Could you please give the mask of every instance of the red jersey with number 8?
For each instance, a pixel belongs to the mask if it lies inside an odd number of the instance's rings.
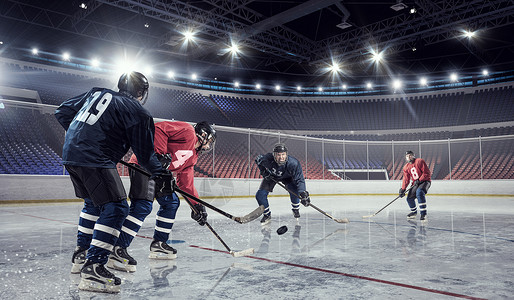
[[[176,179],[177,186],[181,189],[197,197],[199,196],[197,191],[194,186],[194,167],[197,162],[198,156],[195,146],[198,140],[193,126],[185,122],[178,122],[163,121],[155,124],[154,148],[156,153],[163,154],[169,153],[172,157],[172,161],[168,169],[173,172]],[[129,163],[137,163],[136,155],[131,156]],[[191,201],[195,204],[197,202]]]
[[[404,166],[403,170],[403,174],[402,189],[406,189],[409,184],[411,180],[414,181],[418,179],[420,182],[425,181],[431,181],[431,173],[429,169],[424,160],[420,158],[416,158],[413,163],[408,163]]]

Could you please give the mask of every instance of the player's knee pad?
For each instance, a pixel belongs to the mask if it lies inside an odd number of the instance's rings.
[[[264,190],[258,190],[256,194],[256,199],[259,205],[265,205],[266,207],[267,201],[267,197],[269,193],[268,191]]]
[[[157,198],[157,202],[159,203],[162,208],[171,209],[177,210],[180,205],[180,201],[176,193],[171,194],[173,195],[168,195],[161,197]]]
[[[130,211],[130,215],[140,220],[144,220],[151,212],[152,211],[153,201],[144,200],[140,199],[134,199],[131,204]]]
[[[110,215],[118,215],[126,217],[129,213],[129,208],[128,204],[126,200],[121,200],[123,201],[112,202],[106,203],[103,207],[103,212],[101,213],[106,213]]]

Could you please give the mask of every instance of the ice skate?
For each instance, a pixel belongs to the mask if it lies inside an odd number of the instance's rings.
[[[412,212],[407,215],[407,219],[415,219],[417,215],[417,212],[415,211],[413,212]]]
[[[109,255],[109,259],[106,266],[113,269],[128,272],[135,272],[136,270],[137,261],[132,257],[128,254],[127,249],[119,246],[115,246],[113,252]]]
[[[299,221],[300,216],[299,209],[292,209],[293,215],[296,220]]]
[[[72,266],[71,273],[74,274],[79,274],[86,260],[87,250],[87,249],[77,246],[73,254],[72,259]]]
[[[98,263],[94,263],[90,261],[86,261],[81,271],[81,280],[78,286],[80,290],[100,292],[111,293],[120,293],[121,279],[117,277],[112,273],[107,270],[104,266]]]
[[[177,250],[167,244],[167,243],[155,240],[151,243],[150,247],[150,251],[149,258],[154,259],[162,259],[166,260],[173,259],[177,258]]]
[[[265,213],[260,221],[261,225],[263,226],[269,224],[271,221],[271,216],[270,214],[266,215]]]

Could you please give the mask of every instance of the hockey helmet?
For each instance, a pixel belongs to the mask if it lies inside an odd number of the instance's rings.
[[[288,150],[285,144],[283,143],[278,143],[274,145],[273,150],[273,156],[275,161],[279,166],[284,165],[287,161],[288,157],[287,154]],[[285,157],[282,155],[279,154],[281,153],[285,153]]]
[[[213,149],[216,139],[216,131],[208,122],[204,121],[198,123],[194,126],[195,132],[200,142],[200,146],[196,150],[202,153],[205,152],[208,152]]]
[[[141,100],[138,99],[143,106],[146,102],[148,97],[149,84],[147,79],[142,73],[136,72],[129,72],[121,75],[118,82],[118,87],[120,92],[124,92],[137,99],[137,98],[141,97]]]

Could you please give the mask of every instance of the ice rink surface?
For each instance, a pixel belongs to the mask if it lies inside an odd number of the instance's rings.
[[[153,231],[157,202],[128,251],[138,262],[136,273],[113,272],[122,278],[121,294],[108,294],[79,291],[77,287],[80,277],[70,273],[72,252],[75,246],[78,217],[83,205],[79,203],[0,206],[0,243],[1,247],[0,268],[0,299],[274,299],[514,299],[514,199],[450,197],[431,197],[427,195],[429,220],[425,223],[415,220],[408,221],[405,216],[409,211],[404,199],[400,199],[370,220],[361,217],[376,212],[395,196],[365,196],[313,197],[312,202],[337,218],[348,217],[350,224],[339,224],[310,208],[301,206],[299,223],[293,218],[288,197],[269,198],[273,221],[267,226],[261,226],[258,219],[246,224],[239,224],[208,209],[210,224],[231,249],[237,251],[254,248],[256,252],[252,256],[235,258],[228,254],[223,246],[207,228],[200,226],[190,218],[187,204],[182,201],[169,243],[178,250],[178,259],[171,261],[157,261],[148,259],[149,247]],[[255,200],[248,198],[227,201],[215,200],[210,203],[236,216],[243,216],[257,207]],[[285,224],[289,230],[283,235],[277,235],[276,230]]]

